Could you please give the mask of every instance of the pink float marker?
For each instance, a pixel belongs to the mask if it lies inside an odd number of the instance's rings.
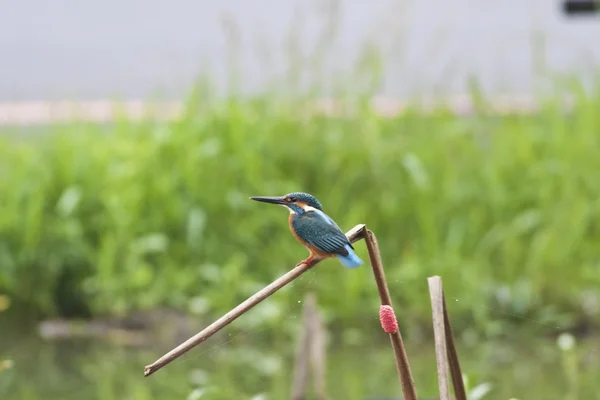
[[[398,331],[398,325],[396,317],[393,308],[389,305],[380,305],[380,319],[381,325],[384,331],[391,334]]]

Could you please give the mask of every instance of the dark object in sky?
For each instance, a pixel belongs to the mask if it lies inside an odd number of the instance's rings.
[[[569,16],[585,15],[589,15],[597,13],[600,9],[600,0],[565,0],[563,3],[563,12]]]

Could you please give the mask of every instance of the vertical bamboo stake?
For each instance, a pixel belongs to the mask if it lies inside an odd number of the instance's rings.
[[[448,361],[449,361],[451,375],[453,383],[454,392],[456,400],[467,400],[466,392],[462,376],[458,355],[455,344],[444,295],[442,290],[443,311],[444,315],[445,336],[446,340]]]
[[[456,400],[467,400],[461,369],[451,327],[449,316],[446,305],[441,278],[438,276],[433,276],[428,278],[432,308],[434,335],[436,350],[436,357],[438,373],[438,379],[440,390],[440,398],[443,400],[450,399],[448,379],[448,366],[449,366]]]
[[[292,400],[304,400],[307,394],[309,369],[311,370],[313,382],[318,400],[326,400],[325,363],[325,353],[324,330],[318,311],[315,293],[306,293],[304,304],[302,331],[296,355],[295,372],[291,396]]]
[[[308,294],[305,298],[303,314],[302,330],[297,348],[296,359],[294,371],[295,372],[292,386],[291,399],[294,400],[304,400],[306,397],[306,392],[308,379],[309,361],[308,357],[309,355],[311,336],[311,325],[310,311],[308,304]]]
[[[428,282],[432,307],[433,323],[437,369],[438,380],[440,395],[440,400],[451,400],[449,388],[448,375],[447,353],[445,337],[445,330],[443,306],[442,282],[439,276],[428,277]]]
[[[310,315],[311,323],[311,344],[310,348],[311,356],[312,376],[317,398],[319,400],[326,400],[327,398],[326,390],[325,367],[326,356],[325,339],[325,330],[322,319],[318,311],[316,300],[315,296],[313,294],[309,300],[313,300],[309,304],[311,311]]]
[[[467,396],[462,378],[462,374],[455,345],[447,309],[442,286],[442,279],[438,276],[433,276],[426,279],[429,286],[429,293],[431,297],[431,307],[433,315],[433,332],[435,339],[435,356],[437,363],[438,377],[438,381],[440,388],[440,400],[450,400],[450,392],[448,382],[448,364],[450,364],[450,372],[452,376],[452,385],[454,389],[454,394],[457,400],[466,400]]]

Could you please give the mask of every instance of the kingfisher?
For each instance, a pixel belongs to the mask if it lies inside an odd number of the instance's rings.
[[[364,263],[356,254],[352,245],[334,220],[324,213],[321,203],[313,195],[302,192],[295,192],[280,196],[254,196],[249,198],[256,201],[285,206],[290,212],[288,221],[290,229],[296,240],[306,247],[309,252],[309,257],[297,264],[311,264],[315,257],[323,258],[336,257],[345,267],[352,268],[360,266]]]

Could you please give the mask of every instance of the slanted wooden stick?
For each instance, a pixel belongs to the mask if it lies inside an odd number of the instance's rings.
[[[416,390],[412,376],[407,356],[400,331],[397,327],[393,332],[389,332],[391,342],[395,357],[398,372],[403,394],[404,400],[417,400]],[[393,313],[391,298],[387,284],[380,253],[376,238],[372,231],[366,229],[364,236],[367,245],[369,256],[382,306],[389,306],[392,313]]]
[[[260,290],[200,332],[161,357],[152,364],[145,366],[144,373],[146,377],[152,374],[215,334],[246,312],[289,283],[300,276],[324,259],[314,258],[310,264],[300,264],[267,286]],[[362,238],[364,234],[365,224],[359,224],[346,233],[350,242],[354,242]]]

